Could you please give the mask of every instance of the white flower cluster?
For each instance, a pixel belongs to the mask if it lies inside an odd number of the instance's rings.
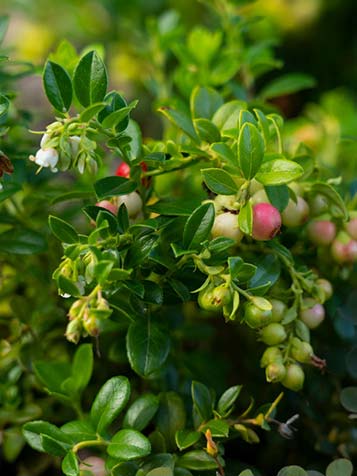
[[[59,153],[55,148],[51,147],[46,147],[46,143],[50,140],[50,136],[45,133],[42,138],[40,144],[40,149],[37,151],[35,156],[30,155],[30,160],[34,162],[42,168],[50,168],[52,172],[56,172],[59,170],[56,168],[59,158]],[[69,138],[73,155],[76,155],[78,152],[80,137],[76,136],[73,136]]]

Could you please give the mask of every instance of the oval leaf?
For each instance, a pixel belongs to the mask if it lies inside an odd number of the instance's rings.
[[[279,185],[288,183],[297,179],[303,175],[304,171],[302,167],[294,161],[283,159],[277,159],[265,162],[261,165],[260,169],[255,178],[264,185]]]
[[[264,154],[264,141],[256,126],[248,122],[247,121],[240,130],[238,141],[238,160],[243,176],[247,179],[253,178],[259,170],[263,160]]]
[[[326,476],[352,476],[353,470],[353,466],[351,462],[347,459],[343,458],[344,459],[338,459],[329,464],[329,465],[326,470]]]
[[[135,430],[125,429],[121,430],[114,435],[107,449],[108,454],[113,457],[126,461],[144,457],[151,453],[151,445],[149,440],[143,435],[139,432]]]
[[[214,207],[212,203],[207,203],[200,206],[191,214],[186,223],[184,228],[183,237],[183,244],[184,248],[189,249],[195,249],[200,248],[201,243],[206,239],[207,239],[212,228],[215,216],[215,212]]]
[[[131,428],[136,430],[141,431],[147,426],[154,416],[158,409],[159,405],[158,397],[152,394],[147,394],[141,396],[131,404],[125,415],[123,423],[123,428]]]
[[[53,234],[61,241],[68,244],[73,243],[77,243],[79,239],[78,235],[74,228],[69,224],[63,220],[57,217],[50,215],[49,218],[49,226]]]
[[[72,100],[72,95],[73,95],[71,78],[65,69],[58,64],[51,61],[48,61],[45,66],[43,74],[43,78],[44,88],[48,99],[55,109],[61,112],[66,112],[70,108]]]
[[[63,473],[67,476],[79,476],[80,472],[79,471],[79,466],[77,458],[73,452],[71,451],[66,455],[62,462],[62,468],[61,466]]]
[[[221,169],[215,168],[210,168],[204,169],[201,172],[203,176],[203,179],[207,186],[210,190],[217,194],[226,195],[234,195],[237,191],[237,186],[230,174],[225,171]]]
[[[87,107],[92,104],[103,100],[105,96],[107,88],[107,75],[104,63],[95,51],[91,51],[81,58],[74,72],[74,89],[79,102],[82,106]]]

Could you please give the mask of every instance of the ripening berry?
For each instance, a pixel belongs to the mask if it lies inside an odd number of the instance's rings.
[[[121,162],[121,163],[117,168],[115,174],[117,176],[128,178],[130,177],[130,167],[127,163],[123,162]]]
[[[260,203],[253,205],[253,225],[252,236],[255,240],[262,241],[269,240],[275,237],[279,231],[281,226],[281,217],[279,211],[273,206],[269,203]]]
[[[96,206],[103,208],[116,215],[118,211],[118,206],[107,200],[103,200],[101,201],[96,203]]]
[[[265,367],[270,364],[273,363],[282,363],[283,361],[283,356],[281,350],[278,348],[280,347],[272,346],[266,349],[262,355],[260,363],[261,367]]]
[[[307,233],[309,238],[314,244],[324,246],[330,245],[336,237],[336,224],[328,220],[315,220],[310,222],[307,228]]]
[[[270,363],[266,368],[265,372],[266,376],[266,380],[273,383],[280,382],[283,380],[286,375],[286,369],[285,367],[282,363],[276,362],[272,363]]]
[[[287,309],[286,305],[283,301],[275,299],[270,299],[270,301],[272,305],[272,322],[281,322],[284,316]]]
[[[319,278],[316,282],[317,287],[322,290],[323,293],[325,298],[324,301],[325,301],[331,298],[333,294],[333,289],[332,284],[328,280],[321,278]]]
[[[347,244],[342,241],[341,241],[338,236],[332,243],[331,248],[331,253],[334,260],[338,263],[344,263],[348,261]]]
[[[286,339],[287,335],[284,326],[278,323],[270,323],[260,331],[260,339],[266,344],[270,346],[274,346],[280,344]]]
[[[346,246],[347,260],[352,263],[357,262],[357,241],[355,240],[350,240],[347,244]]]
[[[345,228],[350,237],[354,240],[357,240],[357,217],[353,217],[346,223]]]
[[[300,226],[305,223],[309,215],[309,206],[307,202],[303,198],[299,196],[296,204],[291,198],[289,201],[287,206],[282,213],[282,222],[285,226],[290,227],[295,227]]]
[[[249,327],[254,328],[259,328],[264,326],[270,323],[272,318],[272,310],[263,310],[261,309],[251,302],[247,302],[245,306],[244,321]]]
[[[303,300],[302,307],[299,314],[299,318],[306,324],[309,329],[314,329],[321,324],[325,317],[325,310],[323,306],[315,300],[311,298],[307,298]]]
[[[292,340],[291,347],[291,356],[297,361],[301,363],[309,363],[311,360],[312,355],[313,357],[313,351],[312,347],[308,342],[304,342],[299,339],[295,336]]]
[[[304,382],[305,375],[302,369],[299,365],[295,364],[289,364],[286,369],[286,374],[284,378],[281,383],[282,383],[282,385],[289,389],[294,391],[298,391],[302,389]]]
[[[240,229],[238,223],[237,215],[229,212],[226,212],[216,216],[211,232],[212,234],[212,239],[217,237],[222,236],[233,239],[237,244],[242,240],[243,234]]]

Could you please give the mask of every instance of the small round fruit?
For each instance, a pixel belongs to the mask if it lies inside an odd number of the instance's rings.
[[[274,363],[270,363],[266,368],[265,372],[266,376],[266,380],[273,383],[280,382],[285,378],[286,374],[286,370],[285,366],[281,363],[276,362]]]
[[[320,278],[316,281],[316,285],[317,285],[319,289],[321,289],[324,295],[325,299],[324,298],[325,301],[331,298],[333,294],[333,289],[332,284],[328,280],[321,278]]]
[[[280,344],[286,339],[287,335],[284,326],[278,323],[270,323],[260,331],[260,339],[266,344],[270,346],[274,346]]]
[[[198,303],[200,307],[204,310],[217,312],[223,308],[223,306],[229,303],[231,299],[231,295],[230,291],[225,284],[222,284],[216,287],[212,285],[209,286],[200,291],[198,295]]]
[[[124,203],[126,207],[128,212],[129,218],[135,218],[142,210],[143,204],[142,200],[140,196],[137,192],[132,192],[126,195],[122,195],[118,197],[118,209]]]
[[[116,215],[118,210],[118,207],[111,202],[107,200],[103,200],[101,201],[96,203],[96,206],[103,208]]]
[[[313,357],[313,349],[311,345],[307,342],[304,342],[299,339],[295,337],[292,340],[291,355],[295,360],[301,363],[309,363],[311,360],[312,355]]]
[[[254,193],[251,198],[253,205],[255,204],[262,203],[268,203],[269,201],[266,191],[263,189],[261,189]]]
[[[108,474],[105,467],[105,462],[103,459],[96,456],[90,456],[82,460],[82,461],[80,465],[81,475],[83,470],[87,476],[104,476]]]
[[[225,212],[217,216],[216,217],[211,231],[213,239],[214,238],[222,236],[233,239],[237,244],[242,240],[243,234],[238,226],[238,222],[237,215],[229,212]]]
[[[121,162],[121,163],[117,168],[115,174],[117,176],[128,178],[130,177],[130,166],[125,162]]]
[[[345,228],[350,237],[354,240],[357,240],[357,217],[353,216],[347,223],[345,226]]]
[[[272,314],[271,310],[262,310],[252,303],[248,302],[245,306],[244,321],[249,327],[254,328],[259,328],[264,326],[270,323],[272,318]]]
[[[348,260],[347,244],[342,242],[337,238],[332,242],[331,249],[331,254],[334,260],[339,264],[346,263]]]
[[[265,367],[270,364],[275,363],[282,363],[283,361],[283,357],[282,353],[278,347],[274,346],[267,348],[262,355],[260,363],[261,367]]]
[[[280,230],[281,224],[281,217],[279,211],[273,206],[269,203],[260,203],[253,205],[253,226],[252,235],[255,240],[262,241],[269,240],[275,237]]]
[[[346,246],[346,250],[347,256],[348,261],[352,263],[357,262],[357,241],[355,240],[350,240]]]
[[[336,224],[328,220],[315,220],[310,222],[307,228],[307,233],[309,238],[314,244],[324,246],[330,245],[336,237]]]
[[[309,201],[310,211],[313,216],[318,216],[323,214],[324,213],[328,212],[329,208],[329,203],[327,199],[324,195],[318,194],[317,194]]]
[[[302,369],[299,365],[295,364],[289,364],[286,369],[286,374],[284,378],[281,383],[282,383],[282,385],[289,389],[294,391],[298,391],[302,389],[304,382],[305,375]]]
[[[281,322],[286,312],[287,308],[286,304],[282,301],[277,299],[270,299],[270,301],[272,305],[272,322]]]
[[[325,317],[325,311],[323,306],[315,300],[311,298],[307,298],[303,300],[302,307],[299,314],[300,319],[306,324],[309,329],[314,329],[321,324]]]
[[[307,202],[303,198],[299,196],[296,204],[291,198],[289,201],[287,206],[282,213],[282,222],[285,226],[290,227],[295,227],[300,226],[305,223],[309,215],[309,206]]]

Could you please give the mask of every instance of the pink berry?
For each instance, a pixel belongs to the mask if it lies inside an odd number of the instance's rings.
[[[346,248],[347,258],[349,262],[357,262],[357,241],[355,240],[350,240],[346,246]]]
[[[252,235],[255,240],[263,241],[273,239],[279,231],[281,226],[281,217],[279,211],[273,206],[269,203],[258,203],[253,206],[253,230]]]
[[[325,318],[325,310],[323,306],[315,301],[316,300],[309,298],[304,299],[302,308],[299,315],[300,319],[311,329],[318,327]]]
[[[353,240],[357,240],[357,217],[353,217],[355,218],[351,218],[349,222],[345,225],[346,230],[349,235]]]
[[[118,207],[109,201],[107,200],[103,200],[97,203],[96,202],[96,206],[103,208],[116,215],[118,210]]]
[[[330,245],[336,236],[336,225],[332,222],[328,220],[315,220],[308,224],[307,232],[310,239],[314,244],[319,245],[325,246]]]
[[[344,263],[348,261],[348,259],[347,244],[346,244],[341,241],[337,239],[335,239],[332,244],[331,249],[331,253],[334,260],[338,263]]]

